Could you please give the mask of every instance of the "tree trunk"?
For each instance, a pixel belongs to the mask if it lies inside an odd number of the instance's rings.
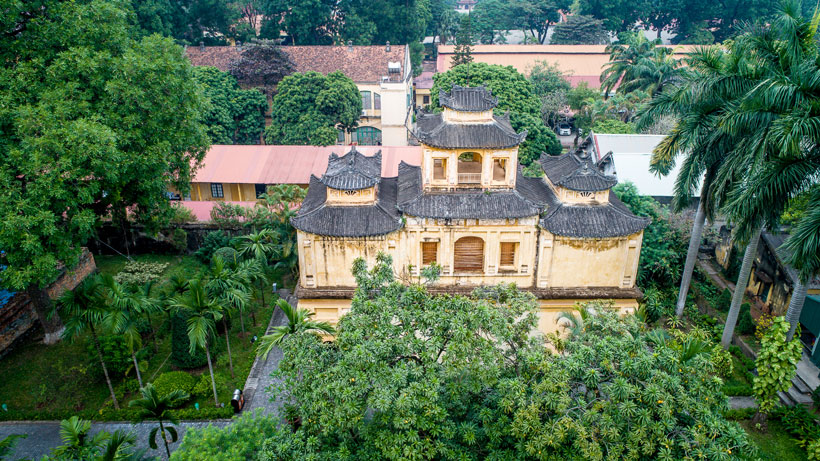
[[[37,288],[33,284],[27,291],[29,298],[43,328],[45,333],[43,342],[48,345],[57,343],[61,338],[61,335],[64,330],[64,326],[57,310],[53,305],[51,300],[45,290]]]
[[[240,308],[239,313],[240,320],[242,335],[244,337],[246,337],[246,335],[244,323],[244,310]]]
[[[786,315],[786,320],[790,323],[790,328],[787,337],[787,341],[791,341],[798,325],[804,303],[807,293],[807,285],[805,284],[798,278],[795,282],[794,288]]]
[[[217,392],[215,384],[215,380],[213,370],[209,348],[207,341],[205,344],[205,348],[208,366],[212,383],[212,387],[215,401],[215,405],[217,408],[219,404]]]
[[[138,363],[136,356],[136,355],[132,350],[132,358],[138,381],[139,385],[141,389],[144,387],[142,382],[141,375],[139,368]]]
[[[260,280],[259,283],[260,287],[260,291],[262,299],[262,303],[263,307],[266,305],[264,285],[262,282],[262,280]]]
[[[167,439],[165,433],[164,425],[163,424],[161,419],[159,420],[160,428],[160,434],[163,439],[164,445],[166,450],[167,458],[170,459],[170,452]]]
[[[151,336],[153,347],[154,354],[158,351],[158,347],[156,341],[156,331],[153,326],[152,324],[152,320],[150,314],[146,312],[146,316],[148,321],[151,332]]]
[[[686,300],[701,240],[702,232],[705,220],[705,215],[702,198],[698,206],[693,226],[681,282],[676,308],[676,316],[680,318],[683,316]]]
[[[233,367],[231,350],[229,336],[229,331],[227,323],[223,315],[223,325],[225,332],[227,350],[229,357],[229,367],[232,379],[235,377]]]
[[[759,241],[762,228],[760,228],[752,237],[746,248],[738,277],[736,283],[722,336],[721,343],[724,349],[729,349],[736,324],[746,287],[748,283],[752,266],[752,263],[756,256]]]
[[[115,409],[119,410],[120,409],[118,401],[115,394],[107,368],[104,361],[102,352],[96,332],[92,324],[90,327],[93,341],[98,354],[99,359],[102,367],[107,384],[112,398]]]

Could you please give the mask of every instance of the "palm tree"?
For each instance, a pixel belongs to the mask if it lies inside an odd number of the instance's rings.
[[[60,298],[58,303],[61,308],[61,316],[64,320],[65,328],[62,334],[63,339],[71,342],[86,332],[90,333],[108,386],[115,409],[120,409],[102,352],[98,336],[97,329],[102,323],[106,310],[103,301],[104,297],[99,276],[92,276],[87,278],[72,291],[66,291]]]
[[[680,61],[674,58],[672,48],[658,47],[659,40],[650,41],[641,34],[632,34],[625,41],[606,46],[606,52],[610,54],[610,60],[606,65],[600,78],[602,90],[607,97],[617,85],[620,93],[627,93],[637,90],[646,91],[653,95],[661,93],[666,85],[675,83],[680,77],[682,73]]]
[[[159,432],[165,447],[168,458],[170,458],[170,453],[168,439],[166,432],[170,435],[172,443],[178,441],[178,434],[176,430],[173,426],[165,426],[166,423],[176,425],[180,422],[168,411],[181,405],[191,396],[182,390],[175,390],[161,397],[158,394],[152,383],[141,389],[142,397],[129,402],[129,407],[134,407],[140,409],[139,418],[140,422],[147,420],[154,420],[158,422],[159,426],[152,429],[149,435],[149,446],[153,449],[157,449],[156,436],[157,432]]]
[[[276,304],[285,314],[288,320],[286,325],[275,327],[272,333],[261,338],[257,351],[257,355],[265,359],[274,347],[280,345],[285,338],[289,335],[301,332],[330,335],[335,334],[335,330],[328,322],[312,320],[314,313],[307,310],[294,308],[283,299],[279,299]]]
[[[241,262],[237,267],[237,273],[247,281],[247,286],[254,282],[258,282],[263,299],[263,305],[264,303],[264,288],[267,283],[267,279],[264,268],[264,262],[257,259],[249,259]],[[257,326],[257,320],[255,314],[255,308],[247,301],[244,306],[248,306],[252,319],[253,325]]]
[[[139,287],[132,287],[130,288],[140,296],[137,298],[141,306],[141,310],[145,315],[146,319],[151,330],[151,336],[154,352],[157,352],[158,348],[156,340],[156,331],[154,330],[152,321],[151,314],[157,312],[161,312],[163,309],[161,301],[151,295],[156,281],[151,280]]]
[[[236,304],[246,304],[250,297],[243,274],[235,270],[229,270],[219,256],[215,257],[209,273],[210,277],[206,284],[206,288],[210,296],[218,301],[218,305],[222,310],[222,319],[226,342],[229,361],[229,367],[232,377],[234,377],[231,349],[229,335],[229,330],[226,319],[231,313]]]
[[[109,308],[103,317],[103,325],[110,331],[122,337],[131,355],[139,386],[143,386],[139,365],[136,355],[137,351],[142,347],[142,338],[138,327],[141,316],[144,312],[143,307],[148,305],[141,300],[140,293],[132,290],[128,290],[117,282],[110,274],[104,274],[102,278],[103,291]]]
[[[52,455],[59,459],[75,459],[79,460],[94,459],[111,435],[105,432],[100,432],[92,436],[89,433],[91,429],[91,422],[79,419],[76,415],[60,422],[60,438],[64,444],[52,450]]]
[[[215,331],[215,322],[222,318],[221,310],[208,295],[203,283],[199,280],[191,280],[187,291],[181,296],[174,299],[173,307],[180,309],[185,309],[191,314],[187,322],[187,328],[191,354],[199,347],[205,350],[211,379],[215,405],[219,405],[210,352],[209,342]]]
[[[275,246],[272,240],[273,234],[270,229],[262,229],[262,230],[240,237],[238,246],[240,256],[245,259],[254,259],[260,262],[263,272],[269,258],[274,252]],[[264,279],[259,276],[258,280],[263,305],[266,305],[264,283]]]

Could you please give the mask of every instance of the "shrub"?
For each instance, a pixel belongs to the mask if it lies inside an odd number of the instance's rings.
[[[153,383],[159,396],[161,397],[170,393],[176,390],[180,390],[190,394],[192,391],[196,383],[196,379],[188,373],[183,371],[173,371],[160,374]]]
[[[171,331],[172,350],[171,359],[172,363],[179,368],[188,369],[201,367],[207,363],[207,359],[204,351],[198,349],[191,355],[189,348],[189,341],[187,331],[187,321],[190,315],[186,310],[180,310],[174,314],[172,318]]]
[[[125,267],[113,278],[121,284],[142,285],[150,281],[157,281],[170,264],[166,263],[155,263],[131,261],[125,264]]]
[[[273,436],[279,423],[279,418],[272,416],[264,416],[258,413],[254,414],[247,413],[236,419],[231,425],[224,429],[211,426],[200,429],[189,429],[179,447],[172,455],[171,459],[175,461],[182,461],[207,459],[225,461],[244,461],[250,459],[255,459],[258,452],[266,440]]]
[[[743,303],[740,308],[740,310],[737,325],[737,329],[738,333],[742,335],[746,335],[754,333],[755,329],[754,321],[751,315],[749,303]]]
[[[219,202],[212,209],[210,213],[211,219],[215,224],[221,228],[239,228],[244,220],[245,208],[239,205],[223,202]]]
[[[820,439],[817,439],[808,443],[806,447],[808,457],[806,458],[810,461],[820,461]]]
[[[755,336],[758,340],[762,340],[762,339],[768,330],[771,326],[774,320],[774,316],[764,313],[756,320],[755,325]]]
[[[197,221],[196,217],[192,211],[178,202],[172,202],[171,207],[173,214],[170,220],[171,224],[183,224]]]
[[[175,228],[172,233],[171,242],[174,247],[178,252],[183,253],[187,252],[188,244],[188,232],[181,228]]]
[[[802,405],[796,405],[789,407],[779,407],[773,412],[774,416],[778,418],[788,433],[799,440],[812,440],[820,438],[820,425],[813,415]]]
[[[127,347],[121,336],[115,335],[100,335],[98,338],[102,352],[104,362],[110,375],[117,376],[123,376],[132,364],[132,359]],[[92,338],[89,337],[86,345],[88,356],[88,360],[92,370],[98,371],[98,378],[103,378],[103,372],[99,364],[100,363],[98,354]]]
[[[192,394],[198,397],[207,397],[212,394],[212,387],[209,373],[203,373],[199,378],[196,383],[192,390]]]
[[[738,421],[739,420],[746,420],[751,418],[755,414],[756,410],[755,408],[744,408],[740,409],[730,409],[724,412],[724,417],[728,420]]]
[[[729,308],[731,304],[732,294],[730,290],[724,289],[720,294],[713,306],[716,309],[722,312],[728,312]]]
[[[202,263],[208,263],[211,261],[213,253],[220,248],[230,246],[231,237],[221,230],[217,231],[209,232],[204,238],[202,244],[195,253],[195,255]]]
[[[213,253],[212,260],[217,257],[221,258],[227,265],[232,265],[238,263],[238,252],[234,248],[230,247],[222,247],[217,250]]]

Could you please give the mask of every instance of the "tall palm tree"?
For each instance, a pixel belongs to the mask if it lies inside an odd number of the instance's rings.
[[[102,278],[103,292],[109,308],[103,316],[103,324],[106,329],[122,337],[131,355],[139,386],[143,386],[139,365],[136,354],[142,346],[142,338],[139,329],[139,323],[144,313],[143,308],[150,305],[142,301],[140,293],[128,289],[120,284],[109,274],[104,274]]]
[[[211,379],[215,405],[219,405],[210,352],[210,341],[215,331],[215,323],[222,318],[221,309],[208,294],[203,283],[199,280],[191,280],[187,291],[182,295],[174,299],[173,306],[178,309],[186,309],[190,314],[187,323],[187,329],[191,353],[195,352],[198,347],[205,350]]]
[[[260,262],[260,267],[264,270],[270,257],[274,254],[275,249],[275,245],[273,241],[273,232],[269,229],[264,229],[241,237],[238,244],[239,254],[243,259],[254,259]],[[259,277],[257,281],[259,282],[259,288],[263,305],[266,305],[265,294],[265,290],[263,278]]]
[[[244,278],[249,283],[245,285],[250,287],[250,284],[256,282],[259,286],[260,292],[262,292],[263,303],[264,305],[264,289],[267,283],[267,277],[265,273],[264,262],[257,259],[251,259],[240,262],[240,263],[237,267],[237,274]],[[253,325],[257,326],[257,320],[255,314],[255,308],[250,302],[246,302],[244,306],[248,307],[252,318]]]
[[[676,305],[676,317],[682,317],[706,218],[712,220],[717,210],[725,203],[728,193],[742,180],[743,168],[722,168],[726,165],[745,165],[750,161],[743,151],[735,148],[748,133],[742,130],[730,132],[722,128],[721,122],[732,109],[759,80],[759,70],[748,64],[746,56],[725,52],[718,48],[701,48],[692,54],[679,82],[653,98],[641,112],[637,124],[639,128],[651,125],[660,116],[674,114],[678,120],[673,130],[654,150],[649,170],[659,175],[669,175],[678,157],[684,156],[675,185],[675,194],[672,204],[676,212],[686,209],[700,186],[700,198],[694,221]]]
[[[278,299],[277,305],[285,314],[288,320],[286,325],[279,326],[274,328],[273,333],[261,337],[259,345],[257,349],[257,355],[265,359],[274,347],[279,346],[288,335],[304,332],[316,334],[332,335],[335,334],[335,330],[328,322],[318,321],[311,319],[316,314],[305,309],[295,308],[282,299]]]
[[[791,1],[782,3],[781,14],[769,27],[753,29],[736,40],[736,45],[744,54],[756,57],[759,66],[764,72],[761,82],[753,88],[725,124],[731,129],[743,129],[751,125],[760,133],[742,147],[755,153],[758,161],[754,168],[746,168],[744,186],[733,191],[726,207],[727,213],[736,224],[735,233],[743,238],[754,238],[764,224],[775,230],[790,199],[811,189],[820,179],[820,125],[820,54],[816,37],[820,16],[818,10],[810,20],[801,16],[800,2]],[[790,324],[789,341],[796,330],[807,290],[807,281],[820,272],[820,193],[816,189],[810,193],[808,213],[799,221],[784,244],[789,254],[786,262],[799,271],[786,316]]]
[[[129,407],[134,407],[139,409],[139,421],[154,420],[160,423],[158,427],[153,428],[149,434],[149,446],[153,449],[157,449],[156,434],[159,432],[165,447],[166,454],[170,459],[170,452],[168,439],[166,432],[170,435],[172,443],[178,441],[178,434],[176,430],[173,426],[166,426],[167,423],[175,425],[179,424],[178,420],[168,411],[170,410],[179,407],[191,396],[185,392],[178,389],[160,397],[153,385],[150,383],[140,391],[143,397],[129,401]]]
[[[680,61],[674,58],[672,48],[658,47],[659,40],[650,41],[641,34],[632,34],[626,40],[607,46],[606,52],[610,54],[610,60],[605,66],[600,78],[602,90],[607,97],[617,85],[620,93],[627,93],[637,90],[646,91],[653,95],[662,92],[665,86],[675,83],[680,77],[682,73]]]
[[[220,257],[215,257],[209,273],[209,278],[206,284],[206,288],[210,296],[217,301],[217,305],[222,309],[222,320],[225,336],[229,361],[229,367],[232,378],[234,373],[233,367],[228,325],[226,320],[231,314],[236,304],[246,304],[250,297],[249,291],[244,282],[246,282],[244,275],[236,270],[230,270],[224,263]]]
[[[141,309],[145,316],[151,331],[151,338],[154,352],[157,352],[158,348],[156,340],[156,332],[153,327],[151,314],[163,311],[162,303],[161,300],[154,297],[152,293],[155,285],[155,280],[151,280],[139,287],[128,287],[133,291],[137,293]]]
[[[86,332],[90,333],[96,351],[108,386],[115,409],[120,409],[102,352],[98,336],[98,330],[101,326],[106,310],[100,277],[95,275],[87,278],[72,291],[67,291],[59,298],[58,303],[61,309],[61,316],[64,320],[65,328],[62,334],[63,339],[71,342]]]

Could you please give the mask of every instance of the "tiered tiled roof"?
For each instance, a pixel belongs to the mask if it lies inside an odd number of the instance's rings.
[[[540,160],[542,168],[553,185],[576,191],[585,191],[590,192],[606,190],[611,188],[618,183],[616,177],[603,175],[591,162],[590,158],[581,158],[577,153],[567,153],[559,156],[543,155]]]
[[[341,190],[358,190],[373,187],[381,181],[381,151],[371,157],[364,156],[353,147],[350,152],[340,157],[333,152],[330,156],[327,170],[320,180],[325,186]]]
[[[486,111],[495,108],[498,103],[498,99],[492,96],[492,92],[484,86],[474,87],[462,87],[458,85],[454,85],[449,93],[442,90],[439,93],[439,102],[442,107],[446,107],[457,111],[472,112]]]
[[[441,113],[426,113],[422,111],[417,117],[417,129],[414,134],[421,143],[438,148],[510,148],[518,145],[525,140],[527,132],[517,133],[511,126],[508,113],[501,116],[494,116],[492,123],[477,123],[473,124],[461,123],[456,124],[445,122]]]

